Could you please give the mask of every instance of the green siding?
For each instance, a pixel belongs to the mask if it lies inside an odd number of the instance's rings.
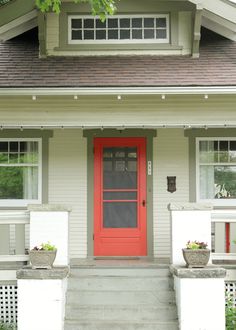
[[[35,9],[35,1],[33,0],[14,0],[7,4],[2,7],[1,6],[0,15],[0,26],[2,26],[14,20],[15,19],[20,17]]]

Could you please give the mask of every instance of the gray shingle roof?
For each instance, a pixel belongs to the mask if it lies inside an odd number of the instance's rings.
[[[49,57],[41,60],[38,56],[38,43],[31,40],[23,40],[19,38],[0,44],[0,87],[78,87],[141,86],[228,86],[236,85],[236,42],[219,37],[203,41],[200,48],[200,59],[194,59],[188,56],[126,56],[82,57]]]

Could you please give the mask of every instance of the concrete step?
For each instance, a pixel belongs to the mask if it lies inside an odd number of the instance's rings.
[[[133,319],[137,322],[156,321],[177,321],[177,311],[176,306],[159,307],[149,306],[137,306],[124,305],[120,306],[114,305],[106,306],[108,305],[90,306],[67,305],[66,309],[66,313],[67,319],[71,320],[90,321],[103,321],[101,320],[110,321],[114,321],[118,322],[119,320],[131,322]]]
[[[109,291],[83,291],[67,290],[67,304],[90,305],[100,305],[101,303],[104,305],[153,305],[157,307],[175,304],[175,293],[171,290],[163,290],[159,292],[157,291],[128,291],[130,290],[122,291],[115,291],[117,290]]]
[[[128,322],[126,321],[122,322],[123,321],[115,322],[110,322],[101,321],[103,322],[95,321],[97,322],[73,321],[66,321],[65,324],[65,330],[178,330],[178,323],[174,321],[172,322]]]
[[[71,268],[70,271],[70,278],[76,277],[76,278],[80,277],[97,276],[108,276],[123,277],[121,276],[132,277],[144,278],[149,277],[170,277],[170,272],[168,267],[158,268],[159,267],[153,268],[109,268],[104,267],[100,268],[88,268],[77,267],[75,268]]]
[[[119,276],[109,276],[101,276],[77,277],[73,277],[69,279],[68,290],[81,290],[79,291],[88,290],[93,290],[98,291],[96,290],[111,291],[109,290],[116,291],[127,290],[127,288],[130,290],[139,291],[148,290],[152,291],[161,290],[169,290],[172,286],[172,282],[173,282],[172,278],[166,277],[159,277],[153,276],[141,277]]]

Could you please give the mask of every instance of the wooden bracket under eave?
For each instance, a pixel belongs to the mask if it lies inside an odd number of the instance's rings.
[[[201,26],[203,7],[199,4],[197,4],[196,7],[194,19],[193,34],[193,36],[192,41],[193,39],[192,48],[192,57],[194,58],[198,58],[199,56],[199,48],[201,37]]]

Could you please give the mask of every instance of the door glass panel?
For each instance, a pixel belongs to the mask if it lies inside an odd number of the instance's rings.
[[[103,153],[103,228],[137,228],[137,160],[137,148],[125,147],[114,147],[112,148],[104,148]],[[126,190],[135,190],[133,191],[124,191]],[[113,191],[106,191],[111,190]]]
[[[104,228],[136,228],[137,226],[137,203],[135,202],[105,202],[103,205],[103,224]]]
[[[103,153],[103,189],[137,189],[137,158],[134,158],[134,153],[138,154],[136,148],[130,148],[126,147],[122,148],[118,148],[114,147],[115,148],[104,148]]]
[[[104,200],[136,200],[137,198],[137,193],[135,192],[124,192],[120,191],[122,192],[104,192],[103,197]]]

